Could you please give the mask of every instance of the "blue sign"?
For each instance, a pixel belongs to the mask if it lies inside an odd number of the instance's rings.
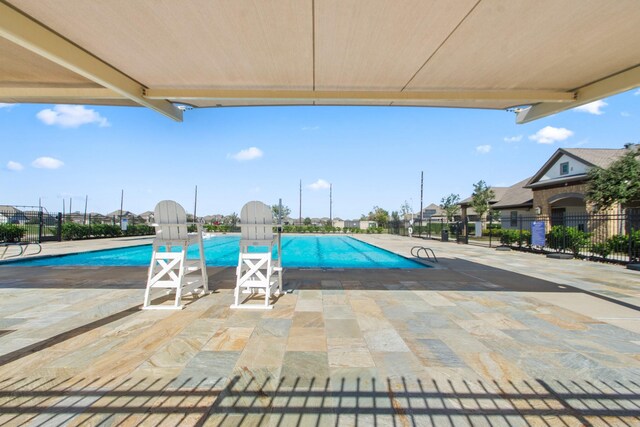
[[[545,246],[545,221],[533,221],[531,224],[531,230],[532,240],[531,242],[533,246]]]

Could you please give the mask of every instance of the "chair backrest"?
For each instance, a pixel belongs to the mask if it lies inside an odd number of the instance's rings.
[[[243,240],[273,240],[273,216],[271,208],[262,202],[258,201],[252,201],[245,204],[241,210],[240,221],[242,237]]]
[[[168,241],[187,240],[188,236],[187,217],[184,209],[181,205],[174,201],[168,200],[164,200],[157,204],[154,211],[154,221],[156,225],[156,239]]]

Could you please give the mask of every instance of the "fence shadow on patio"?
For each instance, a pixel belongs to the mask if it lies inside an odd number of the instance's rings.
[[[180,425],[278,426],[291,425],[510,425],[602,425],[606,426],[635,425],[640,421],[640,385],[633,381],[594,381],[588,380],[562,381],[543,379],[498,382],[482,380],[458,381],[398,377],[379,380],[371,377],[292,378],[256,377],[245,373],[226,378],[155,379],[151,378],[98,379],[70,378],[56,380],[41,378],[8,378],[0,381],[0,423],[7,425],[119,424]]]

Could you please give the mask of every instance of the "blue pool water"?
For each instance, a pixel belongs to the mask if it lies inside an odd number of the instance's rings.
[[[347,236],[282,236],[283,266],[297,268],[389,268],[412,269],[425,268],[426,266]],[[151,258],[151,245],[99,251],[71,255],[51,257],[19,262],[19,266],[147,266]],[[237,266],[240,238],[236,235],[223,235],[204,240],[204,246],[207,266]],[[188,252],[193,256],[197,256],[197,246],[192,246]]]

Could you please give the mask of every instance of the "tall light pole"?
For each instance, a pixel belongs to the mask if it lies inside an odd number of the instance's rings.
[[[124,191],[122,188],[121,193],[121,197],[120,214],[120,226],[122,229],[122,225],[123,209],[123,203]]]
[[[333,226],[332,215],[332,184],[330,184],[330,221],[329,223],[331,227]]]
[[[302,182],[300,178],[299,193],[299,225],[302,225]]]
[[[193,217],[194,215],[193,221],[196,222],[197,222],[197,203],[198,193],[197,184],[195,187],[194,210],[194,212]]]
[[[87,222],[87,211],[88,199],[88,195],[86,195],[85,198],[85,202],[84,215],[83,222],[86,226]]]
[[[421,171],[421,181],[420,200],[420,211],[419,215],[420,225],[420,231],[419,235],[421,236],[422,232],[422,228],[423,208],[423,179],[424,173],[425,172]]]

